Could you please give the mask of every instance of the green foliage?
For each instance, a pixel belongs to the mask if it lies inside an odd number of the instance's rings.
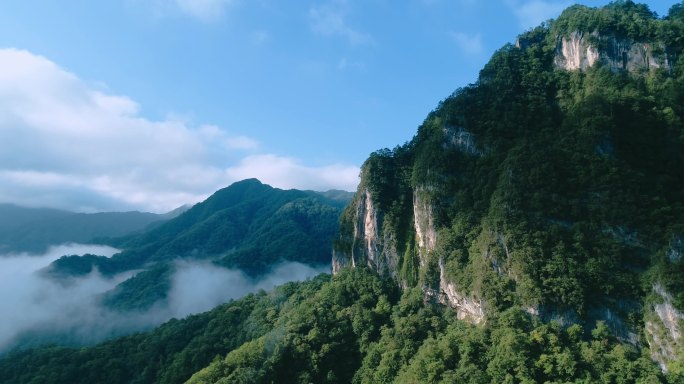
[[[80,257],[76,256],[64,257],[51,264],[48,274],[56,279],[83,275],[96,268],[106,276],[134,269],[145,269],[129,280],[119,285],[115,290],[104,295],[103,302],[109,308],[120,310],[145,310],[166,297],[173,268],[172,263],[178,259],[211,260],[215,265],[239,269],[255,278],[270,270],[276,264],[283,261],[295,261],[312,265],[329,264],[331,239],[337,233],[341,211],[350,194],[337,191],[322,193],[307,191],[276,189],[252,179],[238,182],[217,192],[205,201],[197,204],[179,216],[143,232],[118,239],[110,239],[110,243],[124,250],[110,258],[91,256]]]
[[[601,8],[591,8],[579,5],[573,6],[564,11],[560,17],[553,24],[553,31],[555,35],[564,35],[575,31],[586,32],[592,32],[596,31],[600,34],[613,34],[630,38],[639,41],[651,41],[657,36],[656,15],[644,4],[637,4],[629,0],[617,0]]]
[[[269,293],[262,292],[219,307],[207,313],[169,322],[151,332],[124,337],[89,348],[74,349],[51,347],[14,353],[0,359],[0,380],[4,383],[118,383],[238,383],[452,383],[677,383],[678,372],[666,378],[652,361],[633,347],[615,339],[606,325],[600,322],[588,333],[579,325],[562,327],[555,323],[541,323],[516,306],[504,310],[480,327],[457,320],[451,309],[423,301],[423,292],[417,288],[406,290],[399,301],[395,285],[362,268],[345,270],[331,279],[324,275],[305,283],[289,283]]]
[[[218,307],[209,312],[190,316],[182,320],[173,319],[153,331],[124,337],[103,343],[93,347],[76,349],[56,347],[48,347],[9,354],[0,358],[0,382],[7,383],[176,383],[184,382],[194,373],[212,362],[216,356],[222,356],[246,342],[257,338],[270,331],[282,312],[287,312],[325,285],[329,278],[322,275],[308,282],[286,284],[269,293],[261,292]]]
[[[363,269],[345,270],[313,295],[280,317],[271,331],[261,337],[246,344],[228,354],[225,359],[216,361],[193,376],[189,383],[268,383],[272,382],[293,383],[345,383],[350,381],[370,343],[378,339],[382,325],[388,323],[394,288]]]
[[[108,308],[123,312],[126,311],[143,311],[149,309],[160,300],[165,300],[171,286],[170,278],[175,270],[173,264],[159,264],[140,272],[116,286],[114,290],[106,292],[101,299],[102,304]]]
[[[555,21],[524,33],[517,47],[508,45],[496,52],[481,72],[477,82],[454,93],[431,112],[411,142],[392,151],[386,150],[373,153],[364,167],[362,186],[368,186],[392,234],[397,237],[403,259],[397,271],[404,282],[418,283],[414,276],[434,276],[419,269],[410,247],[413,217],[410,198],[416,194],[433,208],[435,229],[439,232],[438,243],[426,268],[434,268],[436,260],[442,260],[449,280],[464,293],[483,299],[490,310],[501,311],[515,305],[529,305],[586,315],[591,309],[622,300],[641,300],[650,286],[642,283],[643,272],[653,270],[652,279],[663,282],[676,298],[684,297],[684,289],[678,279],[680,267],[662,257],[672,234],[683,232],[684,201],[684,60],[679,58],[681,37],[677,30],[683,25],[681,5],[674,6],[667,19],[658,19],[646,6],[628,1],[616,1],[603,8],[572,6]],[[561,71],[553,66],[559,37],[576,31],[630,39],[664,47],[674,67],[642,73],[613,72],[609,67],[598,65],[583,71]],[[354,220],[352,212],[348,212],[342,226]],[[682,300],[675,301],[683,309]]]

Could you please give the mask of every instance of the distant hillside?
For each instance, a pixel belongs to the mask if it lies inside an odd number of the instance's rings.
[[[0,204],[0,254],[25,252],[30,253],[40,253],[45,252],[48,246],[66,243],[91,243],[95,238],[112,237],[119,237],[145,228],[152,223],[164,221],[168,218],[163,215],[136,211],[128,212],[78,213],[60,210],[43,208],[27,208],[9,204]]]
[[[124,250],[110,258],[92,256],[66,256],[54,262],[46,273],[55,277],[79,276],[89,273],[95,266],[106,276],[130,270],[144,269],[102,299],[107,306],[123,310],[148,308],[157,301],[165,298],[170,284],[169,280],[174,271],[174,262],[178,260],[207,260],[218,266],[239,269],[253,277],[266,273],[279,262],[294,261],[310,265],[329,264],[332,240],[338,229],[340,215],[351,194],[335,192],[333,200],[318,192],[279,189],[263,184],[255,179],[248,179],[220,190],[204,201],[197,204],[179,216],[142,233],[111,240],[111,244]]]

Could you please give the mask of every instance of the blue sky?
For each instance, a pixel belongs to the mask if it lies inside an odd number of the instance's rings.
[[[59,1],[3,0],[0,9],[0,79],[0,201],[89,211],[136,209],[162,211],[202,199],[215,190],[245,177],[257,177],[280,188],[355,189],[359,167],[371,151],[409,141],[428,112],[457,88],[472,82],[493,52],[539,22],[556,16],[572,1],[534,0],[333,0],[311,1],[243,0],[79,0]],[[646,1],[660,16],[666,13],[673,1]],[[607,1],[580,1],[589,6],[603,5]]]

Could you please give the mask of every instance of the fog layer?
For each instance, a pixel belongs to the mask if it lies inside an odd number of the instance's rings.
[[[90,344],[113,336],[151,328],[173,317],[181,318],[191,314],[208,310],[219,304],[261,289],[267,290],[277,285],[290,281],[307,279],[320,273],[329,271],[329,267],[315,268],[298,263],[289,262],[276,265],[271,272],[258,279],[252,279],[240,271],[220,268],[207,263],[189,262],[178,262],[173,276],[167,302],[158,304],[148,311],[140,313],[119,313],[102,308],[98,303],[99,296],[134,274],[130,272],[118,275],[112,278],[105,278],[96,271],[86,276],[65,281],[56,281],[45,277],[37,272],[62,255],[82,255],[87,253],[110,256],[118,251],[112,247],[70,244],[50,248],[45,255],[0,255],[0,332],[0,354],[16,347],[34,346],[46,342],[71,345]]]

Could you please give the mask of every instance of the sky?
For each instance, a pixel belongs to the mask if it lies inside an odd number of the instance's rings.
[[[233,182],[253,177],[279,188],[356,190],[359,167],[372,151],[398,146],[410,140],[427,114],[452,92],[477,80],[478,72],[494,52],[526,30],[556,16],[574,2],[562,0],[297,0],[289,1],[273,0],[3,0],[0,4],[0,202],[67,209],[84,212],[138,210],[162,212],[199,201]],[[659,15],[665,15],[675,0],[645,2]],[[578,3],[596,7],[608,2],[586,0]]]

